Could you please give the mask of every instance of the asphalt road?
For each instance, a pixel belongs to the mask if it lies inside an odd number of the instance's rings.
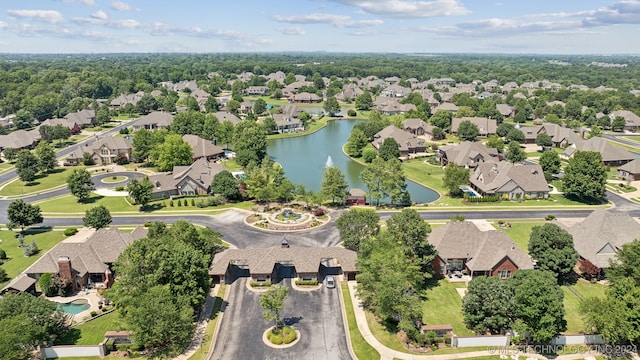
[[[613,134],[602,134],[602,137],[608,139],[622,143],[626,145],[632,146],[638,148],[640,147],[640,143],[622,138],[620,137],[623,136],[640,136],[640,134],[619,134],[621,135]],[[640,152],[640,149],[637,151]],[[637,139],[640,140],[640,138]]]
[[[240,278],[231,285],[228,291],[227,304],[215,348],[211,359],[350,359],[345,337],[338,292],[340,288],[328,289],[324,286],[318,290],[310,291],[295,291],[290,286],[291,279],[282,280],[290,289],[281,315],[285,324],[293,326],[301,332],[300,342],[287,349],[275,349],[265,345],[261,339],[264,331],[273,326],[273,322],[264,320],[258,298],[261,295],[246,288],[246,278]]]
[[[101,138],[109,136],[117,132],[122,128],[129,126],[131,124],[131,120],[127,122],[125,122],[102,133],[97,137],[90,137],[72,146],[67,147],[56,152],[56,157],[59,158],[64,156],[70,153],[74,150],[79,146],[88,145],[96,141]],[[10,171],[0,175],[0,185],[16,177],[17,176],[15,170]]]

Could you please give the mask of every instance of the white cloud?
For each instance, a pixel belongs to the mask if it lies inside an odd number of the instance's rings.
[[[101,20],[107,20],[108,18],[108,16],[104,11],[100,10],[90,15],[91,18]]]
[[[321,13],[313,13],[315,14],[286,16],[282,15],[275,15],[271,18],[279,22],[295,24],[329,24],[337,27],[356,28],[368,27],[380,25],[384,22],[381,20],[352,20],[351,16]]]
[[[339,3],[360,8],[364,12],[384,17],[399,18],[421,18],[447,16],[464,15],[471,13],[459,0],[444,0],[422,1],[396,0],[381,0],[377,1],[371,0],[331,0]]]
[[[64,17],[60,12],[52,10],[7,10],[7,13],[12,16],[19,18],[24,18],[51,23],[60,23],[64,22]]]
[[[292,36],[296,36],[305,35],[306,33],[303,29],[297,26],[296,27],[292,27],[278,28],[277,30],[284,35]]]
[[[111,8],[117,11],[130,11],[134,10],[132,6],[129,4],[123,1],[119,0],[113,0],[110,5]]]
[[[2,21],[0,21],[0,29],[2,29],[8,27],[8,24]]]
[[[57,0],[65,3],[80,3],[88,6],[92,6],[95,5],[95,0]]]

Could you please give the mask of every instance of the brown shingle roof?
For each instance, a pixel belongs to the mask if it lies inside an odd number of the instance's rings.
[[[224,150],[220,147],[207,140],[200,137],[196,135],[186,134],[181,138],[185,141],[192,147],[194,155],[193,154],[193,159],[212,157],[224,155]]]
[[[608,141],[600,137],[593,137],[585,141],[579,141],[572,146],[565,149],[564,154],[566,156],[571,156],[578,151],[592,151],[599,152],[602,156],[602,162],[623,161],[630,161],[635,159],[634,155],[626,149],[613,145]]]
[[[453,118],[451,125],[451,131],[455,133],[458,129],[459,125],[464,121],[469,121],[477,126],[480,134],[482,135],[489,134],[495,134],[497,127],[497,121],[494,119],[485,118],[481,117],[463,117],[461,118]]]
[[[393,138],[398,144],[401,152],[406,152],[417,147],[424,147],[424,141],[415,137],[415,136],[408,132],[404,130],[398,128],[393,125],[389,125],[374,135],[374,139],[372,145],[378,150],[386,138]]]
[[[173,115],[169,113],[163,112],[152,112],[142,117],[136,121],[135,125],[140,127],[148,125],[153,125],[157,127],[167,127],[171,125],[174,119]]]
[[[497,192],[509,192],[504,188],[509,186],[509,182],[512,182],[526,192],[548,192],[549,190],[544,174],[540,165],[536,164],[525,165],[521,164],[514,164],[504,161],[496,162],[486,162],[479,164],[470,177],[470,182],[485,193],[494,194]]]
[[[488,161],[497,158],[498,154],[497,150],[493,148],[487,148],[483,143],[466,141],[457,145],[453,144],[444,146],[440,148],[440,152],[444,153],[448,162],[461,166],[475,167],[480,162]],[[478,158],[478,162],[474,161]]]
[[[293,263],[298,273],[313,273],[318,272],[320,264],[323,259],[336,259],[343,271],[352,272],[356,271],[356,264],[357,253],[351,250],[339,247],[291,247],[287,248],[275,247],[268,248],[242,249],[228,249],[215,255],[209,270],[209,275],[223,275],[227,270],[228,265],[233,262],[247,266],[251,274],[268,274],[272,272],[275,264],[279,262]]]
[[[20,292],[24,292],[28,290],[31,286],[35,284],[36,280],[34,278],[30,277],[25,274],[21,274],[11,280],[11,282],[0,291],[2,294],[5,290],[12,289],[16,290]]]
[[[618,168],[618,170],[621,170],[629,172],[631,174],[640,174],[640,159],[636,159],[623,165]]]

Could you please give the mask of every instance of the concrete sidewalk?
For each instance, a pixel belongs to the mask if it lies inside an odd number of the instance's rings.
[[[220,288],[220,285],[215,285],[210,291],[205,301],[203,309],[200,314],[193,337],[192,342],[184,353],[173,359],[177,360],[186,360],[188,359],[199,350],[203,343],[206,329],[209,322],[217,294]]]

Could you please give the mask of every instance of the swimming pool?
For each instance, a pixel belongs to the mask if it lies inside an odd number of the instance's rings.
[[[66,313],[74,315],[78,314],[89,309],[90,305],[87,299],[77,299],[67,303],[58,303],[58,309]]]
[[[469,197],[478,197],[476,193],[471,190],[463,190],[464,193]]]

